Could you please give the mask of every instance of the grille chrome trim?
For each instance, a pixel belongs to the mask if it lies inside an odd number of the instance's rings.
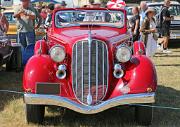
[[[106,95],[108,89],[109,69],[109,60],[108,47],[106,43],[100,40],[94,39],[92,39],[91,48],[92,52],[90,53],[89,54],[88,42],[88,38],[85,39],[81,40],[80,40],[76,42],[73,46],[72,51],[72,84],[73,91],[75,96],[79,102],[80,103],[84,105],[88,105],[86,101],[86,99],[90,98],[90,96],[93,100],[92,104],[90,105],[95,105],[101,103],[104,98]],[[82,51],[81,51],[81,54],[78,54],[79,53],[78,50],[82,50],[81,47],[80,49],[82,42],[83,44],[83,49],[84,47],[83,54],[86,55],[83,59],[84,62],[83,63],[84,65],[83,70],[84,71],[83,84],[78,81],[75,84],[75,80],[79,80],[77,78],[83,78],[77,76],[77,73],[81,75],[78,76],[82,75],[82,72],[81,73],[78,71],[82,71],[80,68],[81,67],[77,67],[76,77],[74,74],[76,74],[73,72],[74,70],[73,64],[75,64],[78,66],[80,66],[81,65],[77,65],[75,62],[75,58],[74,48],[77,47],[76,53],[77,53],[78,55],[76,61],[79,61],[80,64],[82,64],[81,58],[82,56]],[[89,58],[86,57],[91,56],[91,58],[93,54],[93,60],[90,60],[92,62],[90,68],[89,65],[87,62],[89,61]],[[105,54],[104,55],[103,59],[105,64],[103,70],[102,67],[102,58],[100,58],[101,54]],[[101,76],[102,74],[102,72],[101,73],[97,72],[100,70],[104,72],[103,77]],[[89,74],[89,69],[93,74],[94,75]],[[77,91],[76,93],[75,89],[77,86],[78,85]],[[86,95],[90,93],[93,95],[88,96]],[[86,75],[87,70],[85,69],[88,69],[88,73]],[[104,51],[102,51],[102,46],[104,49]],[[89,79],[91,79],[90,81],[90,85],[89,83]],[[80,87],[80,85],[83,85],[83,87]],[[83,96],[82,95],[81,97],[82,93],[84,93]],[[98,87],[96,84],[98,84],[99,83]],[[87,89],[88,87],[88,91],[86,91]],[[104,82],[104,84],[101,83]],[[84,88],[84,89],[81,88],[85,87]],[[105,87],[104,88],[104,89],[101,88]],[[93,80],[94,82],[91,81]],[[81,96],[80,98],[78,97]],[[92,64],[93,62],[93,66]],[[88,79],[88,83],[87,81]],[[103,89],[103,93],[102,91]],[[83,98],[83,102],[82,100]]]

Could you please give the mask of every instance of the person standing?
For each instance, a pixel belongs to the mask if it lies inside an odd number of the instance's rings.
[[[9,23],[6,18],[1,12],[1,10],[0,13],[0,34],[1,36],[5,34],[6,33],[7,33],[9,27]],[[0,10],[2,9],[0,6]]]
[[[16,18],[17,22],[17,31],[18,43],[20,43],[23,47],[24,48],[28,46],[30,44],[36,43],[35,42],[35,29],[39,28],[39,27],[41,24],[41,18],[38,12],[35,8],[30,5],[30,0],[19,0],[21,1],[21,5],[16,8],[15,11],[14,17]],[[37,26],[35,26],[35,22],[37,22]]]
[[[168,9],[170,6],[170,2],[171,4],[170,0],[165,0],[164,2],[164,6],[162,11],[161,14],[161,18],[162,24],[161,22],[162,26],[161,29],[163,40],[161,43],[163,46],[163,53],[171,53],[170,49],[169,51],[168,49],[168,45],[170,37],[170,28],[171,20],[173,20],[173,16],[170,16],[170,11]]]
[[[141,1],[140,6],[140,26],[141,26],[146,16],[146,14],[145,13],[148,8],[146,1]]]
[[[54,5],[55,4],[51,3],[47,6],[47,16],[45,20],[45,28],[49,28],[47,27],[51,26],[52,16],[54,9]]]
[[[155,20],[154,18],[155,14],[155,10],[152,8],[147,8],[149,9],[145,12],[146,16],[144,20],[140,29],[140,30],[142,33],[143,42],[145,43],[146,51],[146,56],[151,57],[156,53],[157,45],[157,41],[158,37],[156,33],[157,32]]]
[[[139,33],[140,23],[139,8],[137,7],[133,7],[132,11],[133,15],[133,16],[130,20],[130,24],[133,36],[133,41],[138,41],[139,39]]]

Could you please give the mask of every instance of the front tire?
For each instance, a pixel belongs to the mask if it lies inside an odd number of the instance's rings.
[[[26,120],[29,125],[29,123],[42,124],[43,123],[45,110],[45,106],[41,105],[34,105],[26,104]]]
[[[152,104],[148,104],[149,106],[136,106],[135,109],[135,119],[138,124],[145,126],[151,125],[152,124],[153,116],[153,108],[151,107],[149,107],[153,105]]]

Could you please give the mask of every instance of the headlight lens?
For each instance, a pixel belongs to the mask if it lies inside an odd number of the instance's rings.
[[[51,58],[56,62],[62,62],[65,58],[66,53],[65,52],[63,48],[64,47],[62,47],[58,45],[59,46],[55,46],[51,48],[50,53]]]
[[[121,46],[117,49],[116,56],[116,57],[118,61],[123,63],[129,61],[131,58],[132,54],[131,53],[131,49],[129,47],[125,46]]]

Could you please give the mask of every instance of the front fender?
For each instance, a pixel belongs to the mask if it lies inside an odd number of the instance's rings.
[[[23,79],[23,87],[26,92],[29,91],[34,92],[35,90],[35,84],[38,82],[54,82],[55,72],[54,63],[51,59],[49,55],[33,55],[35,56],[31,57],[26,65],[24,72]]]
[[[131,61],[131,65],[128,65],[130,66],[126,68],[126,72],[124,73],[126,73],[124,77],[128,77],[129,80],[128,81],[123,78],[118,81],[115,88],[112,93],[110,97],[111,98],[125,94],[136,94],[141,93],[154,92],[156,91],[157,83],[157,77],[155,68],[153,64],[149,58],[144,55],[134,55]],[[151,89],[153,91],[148,91]],[[127,72],[128,69],[129,72]]]
[[[130,93],[139,93],[148,92],[149,87],[151,89],[152,89],[153,93],[156,89],[157,85],[157,76],[155,67],[151,60],[146,56],[144,55],[138,55],[134,56],[134,57],[132,61],[134,65],[135,63],[136,67],[132,70],[131,77],[131,78],[128,84],[128,86],[130,89]]]

